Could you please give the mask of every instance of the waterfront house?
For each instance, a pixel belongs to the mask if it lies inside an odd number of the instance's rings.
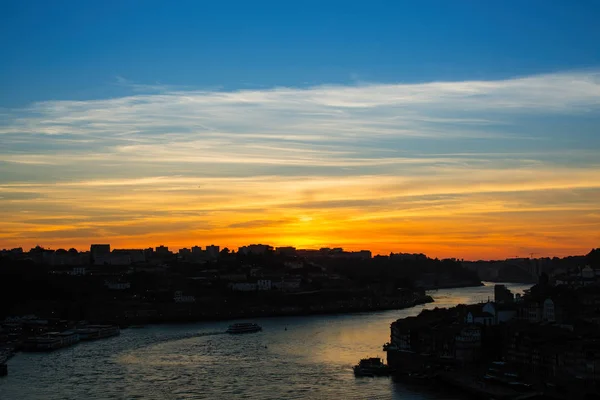
[[[126,290],[131,288],[131,283],[129,282],[117,282],[105,281],[105,285],[108,289],[113,290]]]
[[[258,287],[256,283],[246,282],[232,282],[228,284],[228,286],[232,291],[236,291],[247,292],[256,291]]]
[[[473,362],[478,360],[481,354],[482,340],[482,332],[480,327],[476,325],[470,325],[461,329],[459,333],[455,338],[455,359],[459,362],[465,364]]]
[[[195,303],[196,301],[195,296],[189,295],[185,295],[184,296],[183,291],[175,291],[174,295],[174,299],[175,303]]]
[[[495,325],[495,316],[489,312],[481,310],[473,310],[468,312],[464,322],[467,324],[473,324],[478,325],[491,326]]]

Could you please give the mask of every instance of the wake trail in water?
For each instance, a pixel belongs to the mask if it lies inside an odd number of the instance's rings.
[[[120,362],[129,364],[140,363],[139,355],[146,349],[159,345],[171,342],[195,338],[208,337],[227,334],[223,331],[214,331],[212,332],[186,333],[166,336],[148,336],[144,341],[137,344],[134,349],[132,349],[124,353],[116,354],[116,358],[120,360]]]
[[[223,331],[213,331],[209,332],[192,332],[176,334],[165,334],[157,335],[150,332],[143,336],[137,338],[134,343],[130,343],[130,348],[133,348],[137,350],[151,346],[163,344],[170,342],[195,338],[209,337],[213,336],[224,335],[227,333]]]
[[[188,339],[200,337],[206,337],[211,336],[224,335],[227,333],[223,331],[216,331],[212,332],[191,333],[176,335],[167,337],[159,338],[155,338],[158,340],[153,341],[153,344],[166,342],[173,341],[183,340]]]

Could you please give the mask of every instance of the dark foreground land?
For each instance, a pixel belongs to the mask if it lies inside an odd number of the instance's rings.
[[[486,399],[600,399],[600,322],[599,316],[600,292],[600,271],[587,266],[583,271],[586,276],[570,284],[550,282],[545,276],[522,296],[514,296],[502,285],[495,287],[495,300],[480,304],[462,305],[447,309],[425,310],[417,316],[397,320],[391,324],[391,342],[386,345],[388,363],[399,379],[423,384],[438,381],[477,398]]]

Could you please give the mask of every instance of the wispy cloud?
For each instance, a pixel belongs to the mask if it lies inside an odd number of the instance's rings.
[[[130,89],[134,95],[104,100],[39,102],[25,109],[9,110],[0,118],[0,245],[19,244],[19,240],[90,241],[97,237],[129,244],[165,240],[164,231],[179,244],[188,245],[195,241],[223,238],[226,244],[240,244],[255,238],[280,244],[325,245],[334,244],[354,246],[373,241],[383,252],[402,244],[408,250],[460,255],[527,246],[516,232],[531,232],[532,247],[551,250],[562,230],[575,226],[561,251],[585,247],[599,239],[597,221],[600,185],[599,138],[590,126],[600,121],[600,72],[586,71],[533,76],[495,81],[436,82],[416,84],[389,84],[367,83],[232,91],[192,90],[162,85],[143,85],[119,78],[116,83]],[[544,235],[527,224],[543,226]]]
[[[168,91],[180,90],[184,90],[185,86],[168,85],[157,82],[153,84],[146,84],[138,83],[120,76],[116,76],[116,80],[115,84],[129,89],[134,92],[141,93],[156,93]]]

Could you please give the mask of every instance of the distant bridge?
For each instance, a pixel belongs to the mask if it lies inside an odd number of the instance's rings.
[[[537,282],[542,272],[542,268],[539,264],[536,259],[524,258],[516,258],[512,259],[508,259],[504,261],[507,266],[514,266],[527,273],[531,278]]]

